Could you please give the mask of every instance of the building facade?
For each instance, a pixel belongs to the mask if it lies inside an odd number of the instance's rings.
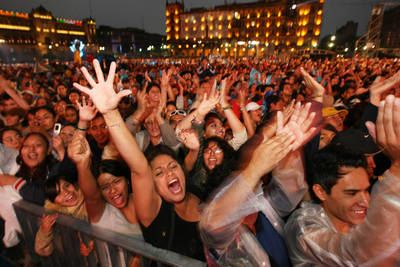
[[[169,47],[174,55],[193,56],[207,56],[212,53],[224,56],[261,56],[278,52],[293,52],[297,49],[311,49],[317,46],[321,28],[324,0],[299,1],[281,0],[262,0],[252,3],[228,4],[208,9],[200,8],[185,10],[183,2],[166,3],[166,39]]]
[[[50,52],[54,54],[60,53],[67,53],[73,41],[78,40],[85,43],[88,48],[95,48],[96,40],[96,22],[92,19],[84,19],[83,21],[66,19],[60,18],[56,18],[47,10],[42,6],[37,7],[29,13],[21,13],[13,11],[6,11],[0,10],[0,44],[1,42],[0,56],[3,57],[3,61],[7,61],[11,58],[36,55],[40,56]]]
[[[103,51],[103,53],[124,53],[131,54],[140,55],[141,52],[145,53],[149,47],[160,50],[164,37],[163,35],[149,33],[141,29],[133,28],[115,28],[107,26],[98,26],[97,33],[97,40],[99,47],[100,51]]]

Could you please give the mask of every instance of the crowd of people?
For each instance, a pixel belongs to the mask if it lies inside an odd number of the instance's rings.
[[[361,58],[311,59],[307,58],[217,59],[202,58],[165,60],[126,59],[78,64],[54,62],[41,67],[41,72],[29,64],[1,66],[0,73],[0,214],[4,222],[3,244],[10,249],[21,242],[21,230],[11,204],[21,199],[43,206],[50,212],[42,217],[35,241],[35,252],[45,258],[53,253],[57,236],[52,230],[59,213],[70,215],[93,224],[205,262],[213,266],[400,266],[400,62],[395,59]],[[126,266],[152,266],[151,262],[132,254]],[[100,248],[92,242],[86,245],[83,241],[80,248],[82,256],[86,257]]]

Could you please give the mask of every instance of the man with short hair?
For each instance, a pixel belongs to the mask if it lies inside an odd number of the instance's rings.
[[[369,177],[366,170],[365,158],[361,155],[350,152],[341,145],[332,144],[317,153],[314,158],[312,174],[308,182],[315,202],[303,202],[302,207],[293,213],[285,226],[285,238],[293,266],[399,266],[400,260],[400,117],[394,114],[400,113],[400,99],[395,99],[390,95],[380,107],[376,126],[370,122],[366,123],[370,133],[376,140],[378,145],[385,148],[385,152],[391,159],[392,165],[388,171],[383,175],[383,179],[375,184],[370,198],[369,191]]]

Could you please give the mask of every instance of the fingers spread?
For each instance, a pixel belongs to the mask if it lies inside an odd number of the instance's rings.
[[[82,67],[81,70],[86,79],[89,83],[92,86],[90,87],[95,87],[96,83],[93,79],[91,75],[86,68],[87,67]]]
[[[75,82],[73,84],[74,87],[84,93],[89,95],[91,94],[91,90],[90,89],[79,84]]]
[[[107,79],[107,83],[112,84],[113,84],[114,79],[115,75],[116,68],[116,64],[113,60],[113,62],[111,62],[109,73]]]
[[[99,83],[104,83],[104,76],[99,63],[98,60],[95,59],[93,62],[94,67],[96,74],[98,82]]]

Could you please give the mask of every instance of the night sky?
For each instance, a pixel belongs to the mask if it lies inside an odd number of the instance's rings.
[[[153,33],[165,34],[165,0],[69,0],[65,1],[59,0],[0,0],[0,9],[11,11],[29,12],[34,8],[41,4],[47,9],[56,17],[75,19],[80,20],[91,15],[95,18],[97,25],[107,25],[115,27],[137,27]],[[321,38],[327,34],[334,33],[336,29],[345,24],[348,20],[353,20],[359,23],[358,28],[358,35],[365,34],[368,21],[371,11],[372,3],[383,2],[378,0],[325,0],[323,21],[322,23]],[[226,2],[231,3],[235,0],[184,0],[185,8],[200,7],[210,7],[213,5],[220,5]],[[253,2],[258,0],[236,0],[236,2]]]

